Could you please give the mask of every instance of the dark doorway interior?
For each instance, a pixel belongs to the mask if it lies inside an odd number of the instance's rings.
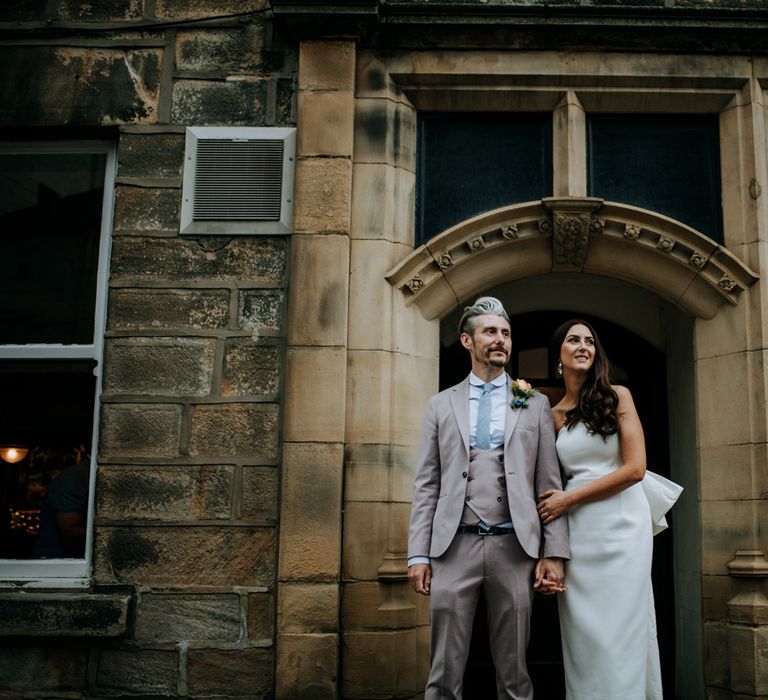
[[[512,377],[523,377],[549,396],[552,403],[560,399],[562,388],[548,355],[550,337],[555,328],[568,319],[581,318],[593,323],[615,369],[615,381],[628,387],[632,392],[645,432],[648,466],[656,472],[669,477],[669,453],[665,355],[640,337],[620,326],[600,318],[564,311],[550,311],[520,314],[511,318],[513,350],[509,371]],[[565,697],[556,599],[537,596],[534,602],[531,640],[528,652],[529,667],[534,684],[536,697],[557,700]],[[669,529],[654,539],[653,581],[665,698],[674,698],[675,639],[672,534]],[[495,697],[495,673],[489,646],[485,607],[481,604],[476,615],[472,646],[465,676],[465,700],[482,700]],[[470,370],[467,352],[456,342],[440,349],[440,389],[460,382]]]

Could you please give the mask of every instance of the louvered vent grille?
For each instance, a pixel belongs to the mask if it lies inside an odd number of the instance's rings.
[[[199,139],[197,143],[197,159],[195,176],[193,218],[200,221],[280,221],[282,193],[282,175],[284,151],[284,141],[260,139],[237,141],[214,139]]]
[[[293,199],[296,129],[292,127],[187,127],[179,231],[188,235],[270,235],[293,233]]]

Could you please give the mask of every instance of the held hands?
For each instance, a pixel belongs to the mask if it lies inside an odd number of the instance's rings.
[[[430,565],[426,564],[414,564],[408,567],[408,579],[412,589],[416,592],[428,596],[430,593],[430,589],[432,574]]]
[[[550,489],[539,494],[539,503],[536,507],[540,518],[544,524],[548,524],[566,513],[570,507],[568,496],[565,491]]]
[[[538,560],[535,568],[535,572],[534,590],[545,595],[551,595],[568,591],[563,582],[564,576],[564,569],[562,560],[554,558],[547,558]]]

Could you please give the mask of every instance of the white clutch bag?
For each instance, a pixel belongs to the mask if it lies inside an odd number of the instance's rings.
[[[654,536],[666,529],[668,525],[665,515],[675,503],[683,491],[683,487],[647,469],[641,484],[649,504],[652,518],[652,528]]]

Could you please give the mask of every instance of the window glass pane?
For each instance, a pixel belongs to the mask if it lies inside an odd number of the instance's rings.
[[[417,201],[416,245],[420,245],[445,229],[477,214],[511,204],[539,199],[552,194],[551,118],[549,114],[491,115],[420,115],[418,130]]]
[[[606,200],[630,204],[661,213],[681,221],[705,234],[717,242],[723,242],[720,179],[718,122],[716,117],[680,116],[639,117],[635,116],[591,116],[588,122],[589,161],[588,166],[589,194]]]
[[[0,523],[0,559],[83,558],[88,507],[88,485],[90,465],[87,457],[90,453],[96,380],[93,373],[95,363],[91,361],[5,361],[0,363]],[[11,445],[29,452],[19,461],[8,463],[15,458],[3,449]]]
[[[93,340],[96,281],[106,155],[102,154],[76,153],[41,154],[0,153],[0,241],[3,253],[3,273],[0,277],[0,343],[45,343],[90,344]]]

